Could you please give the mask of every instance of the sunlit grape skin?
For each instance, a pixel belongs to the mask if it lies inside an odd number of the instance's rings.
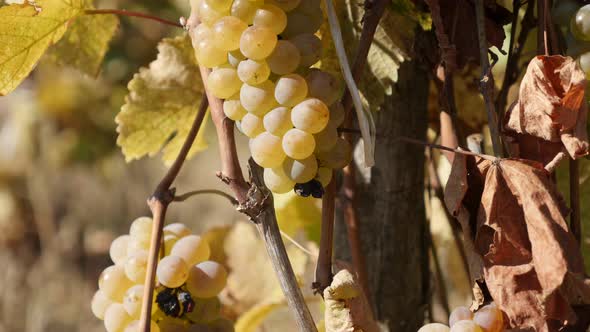
[[[172,255],[163,258],[158,264],[156,274],[160,283],[169,288],[175,288],[180,286],[185,283],[188,276],[188,270],[189,268],[187,264],[182,258]]]
[[[482,328],[477,325],[477,324],[470,320],[462,320],[457,322],[450,328],[450,332],[483,332]]]
[[[227,60],[227,55],[225,51],[217,47],[211,37],[207,37],[203,39],[196,41],[196,45],[193,45],[195,50],[195,56],[199,64],[208,68],[212,68],[224,64]]]
[[[225,99],[230,97],[237,93],[240,89],[242,84],[238,77],[237,71],[233,68],[228,66],[229,67],[221,67],[213,69],[207,79],[207,89],[216,97],[221,99]]]
[[[247,113],[247,112],[243,107],[240,102],[239,98],[237,99],[227,99],[223,102],[223,106],[224,114],[229,118],[232,120],[236,121],[240,121]]]
[[[123,332],[127,325],[132,321],[132,317],[126,312],[122,304],[118,303],[114,303],[108,307],[105,313],[104,318],[104,324],[107,332]]]
[[[212,8],[217,11],[223,12],[229,10],[230,7],[232,3],[232,0],[203,0],[201,1],[206,1],[208,5]]]
[[[94,315],[99,319],[103,320],[106,311],[109,306],[115,302],[103,293],[101,290],[97,290],[94,295],[91,301],[91,310]]]
[[[484,332],[498,332],[502,331],[503,327],[503,317],[502,313],[495,304],[489,304],[479,309],[473,316],[473,321],[482,328]]]
[[[250,85],[256,85],[261,83],[267,80],[271,72],[269,67],[265,60],[255,61],[256,60],[247,59],[239,63],[237,70],[238,76],[241,81]]]
[[[133,282],[126,277],[123,267],[118,265],[113,265],[106,268],[101,274],[99,278],[99,289],[104,292],[104,294],[113,300],[119,302],[122,300],[126,290],[132,286]]]
[[[447,326],[443,324],[439,323],[431,323],[423,326],[417,331],[420,332],[449,332],[450,328]]]
[[[148,254],[144,251],[139,251],[129,256],[124,264],[124,268],[127,278],[132,281],[136,283],[142,283],[145,279],[147,268]]]
[[[213,261],[205,261],[191,267],[188,280],[187,281],[187,288],[193,296],[201,298],[209,298],[215,296],[225,287],[227,279],[227,272],[221,264]]]
[[[586,77],[589,81],[590,79],[590,52],[582,54],[579,58],[579,62],[581,69],[586,73]]]
[[[225,51],[230,51],[237,50],[240,45],[240,39],[243,32],[248,27],[247,24],[238,18],[231,16],[225,16],[216,21],[211,28],[212,36],[216,43],[216,46]]]
[[[255,26],[249,26],[242,34],[240,40],[240,51],[247,57],[254,60],[261,60],[267,58],[273,51],[277,43],[277,36],[269,29],[265,27]]]
[[[316,143],[314,137],[309,133],[299,129],[293,128],[285,133],[282,139],[282,149],[290,158],[297,159],[304,159],[312,155],[316,147]]]
[[[210,257],[210,248],[208,244],[204,239],[197,235],[188,235],[178,240],[174,245],[171,251],[171,255],[178,257],[184,260],[188,267],[190,266],[206,260]]]
[[[307,83],[304,78],[297,74],[288,74],[280,77],[276,82],[274,95],[277,102],[282,105],[291,107],[296,105],[305,99],[308,93]]]
[[[240,90],[240,100],[244,108],[249,112],[258,116],[262,116],[272,109],[276,104],[274,97],[275,87],[274,83],[270,81],[267,81],[255,86],[247,84],[243,84]]]
[[[207,1],[202,0],[199,9],[199,18],[201,21],[209,26],[211,26],[219,19],[229,14],[229,10],[223,11],[216,10],[210,6]]]
[[[324,129],[328,123],[329,119],[329,111],[326,105],[318,99],[310,98],[296,105],[291,112],[291,120],[295,127],[312,134],[317,133]]]
[[[582,40],[590,40],[590,5],[585,5],[579,9],[572,23],[573,27],[572,28],[574,35],[578,38]]]
[[[127,313],[133,318],[138,319],[140,315],[142,304],[144,286],[142,284],[138,284],[128,289],[123,299],[123,306]],[[152,305],[152,315],[157,309],[157,305]]]
[[[274,135],[279,136],[283,136],[289,129],[293,128],[290,117],[290,109],[286,107],[277,107],[265,115],[263,119],[264,128],[269,132]]]
[[[125,262],[127,255],[127,250],[130,237],[129,235],[123,235],[118,237],[112,242],[109,250],[109,254],[112,261],[117,265],[123,264]]]
[[[449,326],[453,326],[456,322],[463,320],[471,320],[473,316],[473,314],[469,309],[469,308],[463,306],[459,306],[452,311],[449,317]]]
[[[172,223],[165,226],[164,225],[163,231],[164,235],[172,234],[180,238],[187,236],[191,234],[191,230],[185,225],[181,223]]]
[[[247,113],[242,117],[241,122],[241,129],[244,134],[248,137],[253,139],[259,135],[264,132],[263,119],[251,113]]]
[[[264,1],[258,0],[234,0],[230,10],[232,16],[236,17],[248,24],[252,24],[254,19],[255,14],[258,8],[263,5]]]
[[[149,242],[150,240],[152,228],[152,219],[148,217],[140,217],[133,221],[130,227],[129,234],[131,238],[138,240],[142,242]]]
[[[249,145],[252,157],[257,164],[265,168],[271,168],[279,166],[285,158],[285,153],[281,147],[281,138],[268,132],[264,132],[249,141]]]
[[[313,156],[311,156],[302,160],[295,160],[290,158],[286,158],[283,164],[283,169],[286,175],[293,181],[297,183],[305,183],[309,181],[314,178],[317,173],[318,165],[316,158]]]
[[[280,194],[285,193],[290,191],[294,189],[295,182],[288,178],[284,172],[283,168],[281,166],[273,168],[268,168],[264,169],[264,182],[267,187],[274,193]]]
[[[301,56],[300,55],[299,50],[294,44],[287,40],[279,40],[276,45],[272,52],[266,60],[272,72],[276,74],[281,75],[291,73],[296,70],[300,63]]]
[[[277,35],[281,33],[285,28],[287,24],[287,17],[284,11],[280,8],[274,5],[270,4],[265,4],[257,9],[253,19],[253,25],[258,26],[266,27],[272,30]]]

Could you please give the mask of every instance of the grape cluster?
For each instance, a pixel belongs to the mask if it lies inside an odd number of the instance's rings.
[[[454,309],[449,316],[449,326],[439,323],[433,323],[427,324],[418,330],[418,332],[499,332],[504,331],[504,325],[503,314],[494,303],[482,307],[477,312],[473,313],[466,307],[461,306]]]
[[[341,81],[330,73],[310,67],[319,61],[322,50],[322,42],[315,34],[323,21],[323,13],[317,0],[194,0],[191,4],[201,23],[190,32],[198,64],[212,69],[206,83],[208,90],[217,97],[224,100],[223,109],[226,116],[235,121],[238,129],[250,139],[249,146],[252,157],[257,164],[264,168],[264,182],[273,193],[285,193],[293,189],[302,196],[321,197],[325,186],[331,181],[333,170],[346,166],[351,160],[351,145],[339,135],[337,129],[344,120],[344,109],[339,101],[342,89]]]
[[[233,325],[220,317],[220,303],[216,295],[225,287],[227,275],[225,268],[219,263],[207,260],[211,254],[208,243],[198,235],[193,235],[184,224],[174,223],[164,227],[163,243],[164,253],[158,264],[156,275],[157,288],[155,288],[152,309],[151,332],[233,331]],[[92,313],[104,322],[107,332],[132,332],[139,331],[139,320],[142,304],[152,226],[152,219],[148,217],[140,217],[131,224],[129,234],[120,236],[112,242],[109,253],[114,264],[106,268],[101,274],[98,282],[99,288],[91,302]]]
[[[571,22],[571,31],[575,38],[579,40],[586,41],[590,41],[590,5],[585,5],[579,9],[574,17]],[[586,74],[587,79],[590,79],[590,51],[581,55],[578,59],[579,64],[582,69]]]

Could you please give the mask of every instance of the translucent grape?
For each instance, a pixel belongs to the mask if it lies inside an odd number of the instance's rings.
[[[479,309],[473,316],[473,322],[479,326],[486,332],[499,332],[503,330],[503,315],[502,313],[495,304],[489,304]]]
[[[473,313],[467,307],[463,306],[459,306],[452,311],[449,317],[449,326],[453,326],[457,321],[464,320],[471,320],[473,316]]]
[[[236,69],[228,66],[229,67],[220,67],[213,69],[208,77],[207,82],[207,88],[212,94],[218,98],[223,99],[231,97],[239,91],[242,83],[238,77]]]
[[[314,98],[310,98],[296,105],[291,112],[291,120],[295,127],[309,133],[317,133],[324,129],[327,125],[329,120],[329,109],[321,100]]]
[[[247,112],[243,107],[238,96],[238,99],[227,99],[223,102],[223,106],[224,114],[229,118],[232,120],[237,121],[241,120],[245,116]]]
[[[291,129],[285,133],[282,139],[282,149],[288,157],[295,159],[304,159],[308,157],[313,154],[316,144],[314,137],[309,133],[299,129],[293,128],[295,129]]]
[[[423,326],[417,331],[420,332],[449,332],[450,328],[447,326],[443,324],[439,323],[431,323]]]
[[[322,43],[320,39],[315,34],[311,33],[306,33],[297,35],[289,39],[298,49],[300,54],[300,66],[307,68],[311,66],[320,60],[322,53]]]
[[[133,254],[141,251],[145,251],[149,250],[150,243],[147,241],[142,240],[134,238],[130,238],[127,249],[127,256],[133,255]]]
[[[126,277],[123,266],[117,265],[113,265],[106,268],[101,274],[99,278],[99,289],[107,296],[113,300],[117,302],[121,302],[125,293],[134,283]]]
[[[270,4],[265,4],[256,10],[256,12],[253,21],[254,26],[260,26],[268,28],[278,35],[284,30],[287,24],[287,16],[285,12],[280,8],[274,5]]]
[[[320,10],[314,13],[304,13],[298,10],[294,10],[287,13],[287,25],[282,34],[281,35],[287,38],[306,33],[315,33],[320,27],[323,20],[322,11]]]
[[[581,68],[586,74],[586,78],[590,80],[590,52],[582,54],[579,58],[579,63]]]
[[[212,31],[211,32],[211,27],[203,23],[204,24],[199,24],[198,26],[193,29],[189,30],[189,34],[190,34],[193,45],[196,45],[198,42],[207,38],[211,35]]]
[[[237,50],[240,45],[240,39],[243,32],[248,27],[246,23],[239,19],[233,16],[226,16],[217,20],[212,26],[212,36],[216,42],[216,46],[226,51],[230,51]]]
[[[159,281],[161,284],[169,288],[174,288],[179,287],[184,284],[188,276],[188,266],[184,259],[174,255],[163,257],[163,259],[158,264],[156,273]]]
[[[483,332],[483,330],[477,324],[472,321],[468,320],[463,320],[456,322],[450,329],[451,332]]]
[[[123,332],[127,325],[132,321],[132,317],[126,312],[122,304],[118,303],[114,303],[107,308],[104,317],[104,324],[107,332]]]
[[[136,320],[132,322],[125,328],[124,332],[140,332],[140,320]],[[159,327],[154,321],[150,321],[150,332],[159,332],[161,331]],[[167,331],[162,331],[165,332]]]
[[[152,219],[148,217],[140,217],[133,221],[130,227],[129,235],[134,239],[144,242],[149,242],[151,237],[152,225]]]
[[[165,254],[166,256],[170,254],[171,250],[174,245],[179,239],[176,235],[168,234],[169,235],[164,235],[164,240]]]
[[[238,65],[237,73],[241,81],[250,85],[256,85],[261,83],[267,80],[270,74],[270,68],[265,60],[256,61],[249,59],[247,60],[241,61]]]
[[[259,7],[263,5],[264,1],[260,0],[234,0],[230,10],[232,16],[234,16],[240,19],[249,25],[253,23],[254,17],[256,12]]]
[[[253,139],[259,135],[264,132],[263,119],[251,113],[246,113],[241,120],[240,124],[240,128],[243,133],[248,137]]]
[[[267,58],[272,52],[277,44],[277,36],[268,28],[257,26],[249,26],[242,34],[240,40],[240,50],[246,57],[255,60],[261,60]]]
[[[127,313],[133,318],[139,318],[140,316],[143,298],[144,285],[135,285],[127,290],[124,296],[123,301],[123,306]],[[156,312],[158,307],[154,300],[154,304],[152,306],[152,314]]]
[[[283,11],[288,12],[294,9],[299,5],[301,0],[268,0],[265,2],[275,5],[283,10]]]
[[[282,166],[278,167],[272,168],[264,168],[264,182],[267,187],[274,193],[280,194],[285,193],[290,191],[294,189],[295,182],[288,178],[285,173]]]
[[[285,132],[294,127],[291,122],[290,113],[290,109],[286,107],[277,107],[265,115],[263,119],[264,128],[270,133],[277,136],[283,136]]]
[[[334,147],[338,140],[339,136],[337,129],[334,126],[328,125],[322,131],[314,135],[314,137],[316,144],[316,151],[322,152],[323,151],[328,151]]]
[[[329,107],[330,112],[330,116],[329,125],[336,127],[338,127],[344,122],[345,118],[345,112],[342,103],[338,102],[333,104]]]
[[[281,75],[287,74],[292,72],[296,70],[300,63],[300,59],[301,57],[298,48],[294,44],[289,41],[285,40],[279,40],[271,54],[266,59],[271,71],[276,74]]]
[[[197,235],[190,235],[182,238],[177,241],[173,247],[171,251],[171,255],[176,256],[183,259],[189,267],[190,266],[198,263],[208,259],[210,255],[210,248],[206,240],[201,237]]]
[[[249,112],[258,116],[262,116],[272,109],[276,104],[274,97],[275,84],[268,80],[256,86],[247,84],[243,84],[240,90],[240,100],[244,108]]]
[[[217,47],[210,37],[208,37],[196,42],[196,45],[193,45],[195,50],[195,56],[199,64],[208,68],[212,68],[224,64],[227,60],[227,53],[223,50]]]
[[[124,265],[125,276],[126,275],[128,279],[136,283],[143,283],[145,279],[147,268],[148,255],[146,251],[140,251],[135,253],[134,253],[128,257]]]
[[[344,138],[339,137],[337,142],[331,150],[327,151],[318,153],[317,156],[320,161],[320,165],[334,169],[339,169],[344,167],[349,164],[352,159],[352,148],[350,144]]]
[[[318,168],[318,164],[315,156],[311,156],[307,158],[302,160],[295,160],[290,158],[286,158],[283,164],[283,169],[286,175],[293,181],[297,183],[305,183],[313,179],[317,172]]]
[[[333,171],[331,168],[323,167],[319,167],[317,172],[316,179],[320,182],[323,187],[325,187],[329,184],[332,179],[333,175]]]
[[[239,50],[235,50],[235,51],[228,52],[228,62],[232,67],[237,68],[240,62],[246,60],[245,56],[243,56]]]
[[[109,254],[112,261],[117,265],[123,264],[125,262],[127,255],[127,250],[130,237],[129,235],[123,235],[118,237],[112,242],[109,250]]]
[[[172,234],[180,238],[187,236],[191,234],[191,230],[185,225],[181,223],[173,223],[166,225],[163,229],[163,234],[166,235]]]
[[[207,2],[208,5],[213,9],[217,11],[222,12],[229,10],[229,9],[232,4],[232,0],[201,0]]]
[[[220,264],[213,261],[205,261],[191,267],[188,280],[187,281],[187,288],[191,295],[200,298],[208,298],[216,296],[226,285],[227,277],[227,270]]]
[[[320,99],[327,105],[331,105],[339,99],[340,95],[340,85],[338,80],[334,76],[329,73],[316,69],[312,69],[306,77],[307,82],[309,90],[309,96]]]
[[[97,290],[94,295],[91,301],[91,310],[95,317],[103,321],[106,309],[111,305],[115,302],[103,293],[101,290]]]
[[[590,40],[590,5],[585,5],[579,9],[572,23],[572,32],[577,39],[584,40]]]
[[[277,102],[282,105],[291,107],[296,105],[305,99],[308,93],[308,89],[307,84],[304,78],[297,74],[289,74],[281,77],[277,80],[274,95]]]
[[[225,16],[229,15],[229,10],[224,11],[220,11],[216,10],[210,6],[206,1],[201,1],[199,8],[199,19],[204,23],[211,26],[219,19]]]
[[[212,297],[208,298],[195,298],[195,305],[193,311],[185,314],[185,316],[193,322],[204,324],[206,324],[220,318],[220,314],[221,304],[217,297]]]
[[[282,163],[285,158],[285,153],[281,147],[281,138],[268,132],[264,132],[249,141],[249,146],[252,157],[257,164],[265,168],[270,168],[278,166]]]

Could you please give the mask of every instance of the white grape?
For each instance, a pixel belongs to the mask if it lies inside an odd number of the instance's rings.
[[[450,330],[449,326],[439,323],[430,323],[421,327],[418,331],[419,332],[449,332]]]
[[[317,156],[320,161],[321,165],[327,167],[334,169],[339,169],[344,167],[349,164],[352,159],[352,147],[348,141],[340,137],[339,137],[337,142],[332,149],[327,151],[318,153]]]
[[[171,256],[167,256],[162,259],[158,264],[156,274],[158,279],[161,284],[169,288],[174,288],[179,287],[184,284],[188,276],[188,266],[184,259],[179,257],[172,254]]]
[[[262,0],[234,0],[230,10],[232,16],[234,16],[240,19],[249,25],[253,23],[254,17],[256,12],[259,7],[263,5],[264,1]]]
[[[295,127],[312,134],[317,133],[324,129],[327,125],[329,120],[329,109],[321,100],[314,98],[310,98],[296,105],[291,112],[291,120]]]
[[[586,78],[590,80],[590,52],[589,52],[582,54],[579,58],[579,63],[581,68],[586,74]]]
[[[213,261],[205,261],[191,267],[188,280],[187,281],[187,288],[192,295],[199,298],[209,298],[215,296],[225,287],[227,279],[227,272],[221,264]]]
[[[572,32],[577,39],[584,40],[590,40],[590,5],[585,5],[579,9],[572,23],[573,27],[572,28]]]
[[[489,304],[479,309],[473,316],[473,322],[479,326],[486,332],[499,332],[503,330],[503,315],[501,311],[495,304]]]
[[[229,66],[227,67],[219,67],[212,70],[207,79],[207,88],[212,94],[218,98],[223,99],[229,98],[235,94],[240,90],[242,83],[238,77],[236,69]]]
[[[233,50],[235,51],[228,52],[228,62],[232,67],[237,68],[240,62],[246,60],[246,57],[238,50]]]
[[[127,249],[127,256],[131,256],[135,253],[143,251],[148,251],[150,246],[150,242],[134,238],[130,238]]]
[[[289,39],[298,49],[300,54],[300,66],[306,68],[307,68],[318,62],[320,60],[322,53],[322,43],[320,39],[315,34],[311,33],[306,33],[297,35]]]
[[[229,98],[231,99],[226,99],[223,103],[223,107],[224,113],[226,116],[232,120],[237,121],[241,120],[247,112],[243,107],[239,99],[240,98],[236,99]]]
[[[251,113],[246,113],[243,117],[240,122],[240,128],[241,132],[245,134],[248,137],[253,139],[259,135],[264,132],[263,119]]]
[[[299,50],[294,44],[287,40],[279,40],[274,48],[274,49],[267,59],[266,59],[271,71],[276,74],[281,75],[291,73],[296,70],[300,63],[301,56],[300,55]]]
[[[104,318],[105,312],[108,307],[115,302],[101,291],[102,290],[97,290],[94,295],[91,301],[91,310],[95,317],[101,320],[105,319]]]
[[[290,109],[286,107],[277,107],[272,110],[265,115],[263,119],[264,128],[270,133],[276,136],[283,136],[288,130],[293,128],[292,121],[291,123]]]
[[[140,251],[135,253],[134,253],[128,257],[124,265],[124,270],[126,275],[128,279],[136,283],[143,283],[145,279],[147,269],[148,255],[146,251]]]
[[[281,137],[276,136],[268,132],[264,132],[249,141],[249,146],[252,157],[257,164],[265,168],[270,168],[278,166],[282,163],[285,158],[285,153],[281,147]]]
[[[322,11],[320,10],[313,13],[306,13],[299,11],[297,9],[287,13],[287,25],[282,34],[282,36],[289,38],[298,35],[306,33],[315,33],[320,27],[323,21]]]
[[[293,181],[297,183],[305,183],[313,179],[317,173],[318,167],[317,160],[313,155],[307,158],[302,160],[295,160],[290,158],[286,158],[283,164],[283,169],[286,175]]]
[[[206,1],[201,1],[198,11],[199,13],[199,19],[204,23],[211,26],[219,19],[229,14],[229,10],[222,11],[216,10],[210,6]]]
[[[294,189],[295,182],[287,177],[282,166],[272,168],[264,168],[264,182],[267,187],[274,193],[280,194],[288,192]]]
[[[270,68],[265,60],[255,61],[256,60],[246,59],[248,60],[241,61],[238,65],[237,72],[238,76],[241,81],[250,85],[256,85],[261,83],[265,81],[269,78],[270,72]]]
[[[281,33],[285,28],[287,24],[287,16],[285,12],[280,8],[274,5],[270,4],[265,4],[256,10],[253,20],[253,25],[265,27],[270,29],[277,35]]]
[[[229,10],[230,7],[232,3],[232,0],[201,0],[207,2],[208,5],[212,8],[217,11],[222,12]]]
[[[463,306],[459,306],[452,311],[449,317],[449,326],[453,326],[456,322],[463,320],[471,320],[473,316],[473,313],[467,307]]]
[[[223,50],[217,47],[210,36],[196,42],[196,45],[193,45],[195,50],[195,55],[196,59],[199,64],[208,68],[211,68],[222,65],[227,62],[227,53]]]
[[[126,259],[127,255],[127,250],[130,237],[129,235],[123,235],[118,237],[112,242],[109,250],[109,254],[111,259],[116,265],[120,265],[124,263]]]
[[[123,267],[119,265],[113,265],[106,268],[101,274],[99,278],[99,289],[107,296],[115,301],[119,302],[122,300],[125,293],[127,289],[133,285],[133,282],[127,278]]]
[[[107,309],[104,316],[104,324],[107,332],[123,332],[127,325],[132,321],[132,317],[127,313],[122,304],[118,303],[112,303]]]
[[[129,234],[132,239],[136,239],[140,241],[149,243],[151,237],[152,227],[153,223],[151,218],[147,217],[141,217],[134,220],[131,224]]]
[[[189,31],[189,34],[191,38],[193,45],[194,45],[198,44],[196,43],[207,38],[211,35],[212,31],[211,32],[211,27],[203,23],[197,26]]]
[[[276,105],[276,101],[274,98],[274,94],[275,86],[273,82],[267,80],[258,85],[243,84],[240,90],[240,100],[244,108],[249,112],[258,116],[262,116],[272,109]]]
[[[284,135],[282,139],[282,149],[287,156],[294,159],[304,159],[308,157],[313,154],[316,144],[314,137],[309,133],[299,129],[294,128],[287,131]]]
[[[141,283],[128,289],[124,296],[122,304],[127,313],[133,318],[139,318],[141,311],[143,299],[144,287]],[[152,306],[152,314],[156,312],[158,308],[154,300]]]
[[[316,179],[320,182],[323,187],[325,187],[331,182],[333,175],[333,171],[331,168],[323,167],[319,167],[317,172]]]
[[[277,80],[274,93],[275,99],[279,104],[290,107],[294,106],[304,100],[308,93],[308,89],[307,84],[304,78],[297,74],[289,74],[281,77]]]
[[[474,322],[470,320],[462,320],[457,322],[450,328],[450,332],[483,332],[483,330]]]
[[[164,235],[164,240],[165,254],[166,256],[170,254],[172,248],[179,239],[176,235],[168,234],[166,235]]]
[[[174,235],[180,238],[187,236],[191,234],[191,230],[185,225],[181,223],[172,223],[165,226],[164,226],[163,230],[163,234],[166,235],[170,235],[168,234]]]
[[[273,51],[277,43],[277,36],[271,31],[273,30],[264,27],[256,26],[249,26],[242,34],[240,40],[240,50],[246,57],[255,60],[261,60],[267,58]]]
[[[140,332],[140,320],[136,320],[132,322],[125,328],[124,332]],[[159,332],[161,331],[159,327],[154,321],[150,320],[150,332]],[[167,331],[163,331],[161,332],[165,332]]]
[[[307,82],[309,91],[309,96],[322,100],[326,105],[331,105],[337,101],[340,96],[340,85],[338,80],[334,76],[329,73],[316,69],[312,69],[306,77]]]
[[[201,237],[197,235],[190,235],[182,238],[177,241],[172,248],[171,255],[181,258],[185,261],[188,266],[193,265],[208,259],[210,255],[210,248],[206,240]]]
[[[217,47],[225,51],[231,51],[239,49],[241,34],[248,28],[247,24],[238,18],[233,16],[224,16],[216,21],[211,28],[212,32],[212,36],[216,43]]]

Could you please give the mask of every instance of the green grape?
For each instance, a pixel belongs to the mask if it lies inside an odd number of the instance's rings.
[[[188,272],[189,268],[187,264],[184,259],[173,255],[167,256],[162,259],[158,264],[156,274],[160,283],[165,286],[169,288],[174,288],[179,287],[184,284],[188,277]],[[173,251],[176,246],[173,248]]]
[[[184,314],[186,317],[193,322],[197,323],[206,324],[220,318],[221,303],[217,297],[212,297],[208,298],[195,298],[195,305],[193,311]]]
[[[136,320],[132,322],[125,328],[124,332],[140,332],[140,320]],[[150,332],[161,332],[159,327],[154,321],[150,321]]]
[[[123,235],[118,237],[112,242],[109,250],[109,254],[111,259],[115,265],[120,265],[124,263],[126,259],[127,255],[127,250],[130,237],[129,235]]]
[[[208,5],[213,9],[220,12],[224,12],[229,10],[231,5],[232,5],[232,0],[201,0],[207,2]]]
[[[193,45],[195,50],[195,55],[196,59],[199,64],[208,68],[216,67],[224,64],[227,60],[227,53],[223,50],[217,47],[210,36],[201,40],[197,41],[196,45]]]
[[[462,320],[457,322],[450,328],[450,332],[483,332],[483,331],[475,322],[468,320]]]
[[[133,318],[139,318],[141,311],[143,298],[144,286],[139,284],[128,289],[124,296],[122,304],[127,313]],[[156,312],[158,307],[154,300],[152,307],[152,314]]]
[[[270,68],[265,60],[255,61],[256,60],[246,59],[248,60],[241,61],[238,65],[237,73],[240,80],[245,83],[251,85],[256,85],[261,83],[267,80],[270,74]]]
[[[322,53],[322,43],[320,39],[315,34],[311,33],[306,33],[297,35],[289,39],[298,49],[300,54],[300,66],[306,68],[310,67],[319,61],[321,57]]]
[[[148,217],[140,217],[133,221],[131,225],[129,234],[131,238],[143,242],[149,243],[151,238],[152,226],[152,219]]]
[[[205,39],[209,37],[212,33],[211,27],[203,23],[197,26],[193,29],[189,30],[189,34],[191,38],[193,45],[195,45],[200,41]]]
[[[199,298],[208,298],[216,296],[225,287],[227,280],[227,270],[220,264],[213,261],[205,261],[191,267],[186,285],[188,290],[192,296]]]
[[[447,326],[443,324],[439,323],[431,323],[423,326],[417,331],[420,332],[449,332],[450,328]]]
[[[285,173],[282,166],[272,168],[264,168],[264,182],[267,187],[274,193],[281,194],[286,193],[293,190],[295,184]]]
[[[124,265],[124,270],[126,275],[128,279],[136,283],[143,283],[145,279],[147,269],[147,265],[148,257],[147,251],[141,251],[134,253],[128,257]]]
[[[322,11],[320,10],[314,13],[305,13],[300,11],[296,9],[288,13],[287,14],[287,25],[282,34],[281,35],[287,38],[291,38],[297,35],[308,33],[314,33],[320,28],[323,18]]]
[[[113,300],[117,302],[121,302],[125,293],[134,283],[126,277],[123,266],[117,265],[113,265],[106,268],[101,274],[99,278],[99,289],[107,296]]]
[[[287,74],[292,72],[296,70],[299,65],[300,61],[300,54],[298,48],[294,44],[289,41],[285,40],[279,40],[271,54],[266,59],[271,71],[276,74],[281,75]]]
[[[340,95],[340,85],[338,80],[332,75],[326,72],[316,69],[312,69],[307,76],[306,79],[309,89],[309,96],[320,99],[322,101],[327,105],[331,105],[339,99]]]
[[[231,15],[236,17],[240,19],[249,25],[253,23],[254,17],[256,12],[258,8],[264,4],[264,0],[234,0],[234,1],[231,7]]]
[[[247,112],[243,107],[240,101],[238,95],[237,99],[233,99],[234,97],[227,99],[223,102],[223,106],[224,114],[229,118],[232,120],[236,121],[240,121],[247,113]]]
[[[130,256],[138,252],[144,251],[148,251],[150,245],[149,241],[145,241],[134,238],[130,238],[127,249],[127,256]]]
[[[472,320],[473,314],[467,307],[463,306],[459,306],[452,311],[449,317],[449,326],[453,326],[456,322],[463,320]]]
[[[329,119],[329,109],[321,100],[314,98],[310,98],[296,105],[291,112],[291,120],[295,127],[312,134],[320,132],[327,126]]]
[[[283,11],[288,12],[294,9],[299,6],[301,0],[266,0],[266,2],[274,5],[282,9]]]
[[[274,96],[275,84],[271,81],[268,80],[258,85],[243,84],[240,90],[240,100],[244,109],[253,114],[258,116],[262,116],[272,109],[277,104]]]
[[[258,8],[253,19],[253,26],[259,26],[268,28],[272,30],[272,32],[278,35],[284,30],[287,24],[287,16],[284,11],[280,8],[274,5],[270,4],[266,4]]]
[[[277,102],[282,105],[291,107],[296,105],[305,99],[308,93],[308,89],[307,84],[304,78],[297,74],[289,74],[281,77],[277,80],[274,95]]]
[[[489,304],[479,309],[473,316],[473,321],[486,332],[499,332],[503,330],[503,315],[502,313],[495,304]]]
[[[340,137],[339,137],[337,142],[331,150],[327,151],[318,153],[317,156],[319,160],[321,165],[327,167],[334,169],[339,169],[343,168],[351,162],[352,158],[352,147],[348,141]]]
[[[317,173],[316,178],[321,184],[324,188],[331,182],[333,175],[333,171],[331,168],[323,167],[319,167]]]
[[[581,40],[590,40],[590,5],[585,5],[578,10],[572,22],[572,26],[571,30],[575,37]]]
[[[305,183],[313,179],[317,173],[318,168],[318,164],[316,159],[314,155],[302,160],[295,160],[290,158],[286,158],[283,164],[283,169],[286,175],[293,181],[297,183]]]
[[[333,104],[329,107],[330,113],[329,125],[337,128],[337,127],[341,126],[345,119],[345,112],[342,103],[338,102]]]
[[[276,136],[283,136],[288,130],[293,128],[290,117],[290,109],[286,107],[277,107],[265,115],[263,119],[264,128],[270,133]]]
[[[237,68],[240,62],[241,62],[247,59],[245,57],[243,54],[241,54],[240,50],[233,50],[235,51],[228,52],[228,62],[232,67]]]
[[[248,26],[240,19],[233,16],[226,16],[217,20],[213,25],[211,29],[212,31],[212,36],[216,42],[217,47],[225,51],[231,51],[239,49],[241,35]]]
[[[246,113],[248,114],[244,115],[240,122],[240,130],[248,137],[252,139],[264,132],[263,119],[251,113]]]
[[[334,147],[338,140],[339,136],[337,129],[333,126],[328,125],[320,132],[314,135],[314,138],[316,142],[316,151],[320,152],[324,151],[328,151]]]
[[[242,34],[240,40],[240,50],[245,57],[255,60],[262,60],[268,57],[273,51],[277,43],[277,36],[268,28],[257,26],[249,26]]]
[[[115,302],[107,296],[101,290],[97,290],[94,295],[91,301],[91,310],[95,317],[101,320],[105,319],[104,318],[105,312],[108,307]]]
[[[181,238],[187,236],[191,234],[191,230],[185,225],[181,223],[173,223],[166,225],[163,229],[163,234],[166,235],[174,235],[179,238]]]
[[[229,15],[229,10],[224,11],[220,11],[216,10],[210,6],[206,1],[202,1],[199,7],[199,17],[202,22],[210,26],[212,26],[216,21],[225,16]]]
[[[126,312],[122,304],[118,303],[114,303],[107,308],[104,317],[104,324],[107,332],[123,332],[128,324],[132,322],[132,317]]]
[[[176,235],[170,234],[166,234],[168,235],[164,235],[164,239],[165,255],[166,256],[170,255],[171,250],[174,245],[179,239]]]
[[[590,79],[590,52],[589,52],[582,54],[579,58],[579,64],[581,68],[586,74],[586,77],[589,81]]]
[[[222,67],[214,68],[209,75],[207,79],[207,88],[212,94],[218,98],[223,99],[229,98],[235,94],[240,90],[242,83],[238,77],[236,69],[228,66],[229,67]]]
[[[304,159],[312,155],[314,151],[316,144],[314,137],[309,133],[299,129],[293,128],[285,133],[282,139],[282,148],[287,156],[294,159]]]
[[[210,257],[210,248],[206,240],[197,235],[188,235],[178,240],[172,248],[171,255],[181,258],[185,261],[188,266],[190,266],[206,260]]]
[[[249,141],[249,146],[252,157],[257,164],[265,168],[270,168],[275,167],[281,164],[285,157],[285,153],[281,147],[281,138],[265,131]]]

